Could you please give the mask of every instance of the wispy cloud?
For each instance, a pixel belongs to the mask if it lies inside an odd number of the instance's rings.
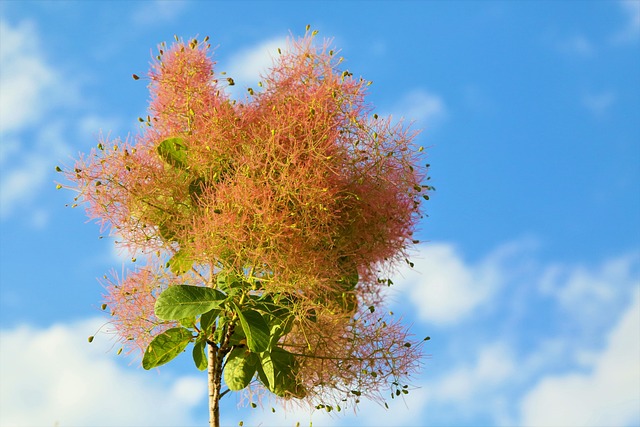
[[[431,322],[443,314],[424,317],[416,326],[425,325],[436,333],[428,344],[424,372],[413,381],[417,388],[402,400],[390,400],[391,411],[373,402],[364,402],[359,412],[332,416],[324,411],[285,408],[265,401],[265,408],[234,412],[233,403],[225,401],[221,418],[230,426],[243,419],[246,425],[270,426],[300,425],[379,425],[381,420],[393,419],[394,426],[437,425],[460,425],[466,421],[482,419],[489,425],[596,425],[600,424],[631,425],[639,421],[640,401],[640,285],[637,281],[640,263],[637,252],[614,257],[590,266],[532,262],[532,242],[518,241],[501,246],[476,262],[466,261],[451,243],[434,243],[421,247],[421,255],[411,258],[431,261],[416,264],[416,269],[447,270],[447,274],[422,271],[424,275],[454,289],[451,296],[442,300],[427,281],[396,278],[396,284],[419,313],[433,309],[432,297],[462,317],[440,326]],[[206,391],[205,376],[177,376],[168,368],[157,375],[118,366],[107,351],[111,344],[102,334],[90,345],[85,341],[103,322],[97,319],[69,324],[62,324],[43,329],[26,326],[0,331],[0,397],[3,403],[0,419],[2,425],[86,425],[195,425],[194,408],[201,410]],[[602,321],[601,313],[584,317],[578,313],[588,299],[610,318],[608,323]],[[510,332],[503,325],[519,315],[531,319],[531,324]],[[487,286],[486,281],[496,281],[489,291],[484,290],[480,300],[473,296],[473,286]],[[461,309],[454,300],[467,298],[471,292],[475,307]],[[522,289],[526,305],[511,303]],[[543,338],[536,338],[535,329],[546,324]],[[47,348],[49,357],[41,358],[41,348]],[[545,306],[529,302],[543,299]],[[565,304],[575,304],[576,310],[566,308]],[[492,310],[482,311],[479,306],[490,306]],[[454,284],[464,278],[465,287]],[[603,324],[601,330],[588,323]],[[581,333],[590,329],[588,340]],[[404,303],[403,312],[413,307]],[[473,329],[467,320],[473,319]]]
[[[36,122],[51,105],[50,98],[51,92],[55,90],[56,72],[47,64],[42,56],[34,24],[25,21],[14,27],[3,20],[0,23],[0,61],[2,65],[0,69],[0,136],[5,136],[8,132],[21,130],[28,125]]]
[[[265,411],[257,410],[248,422],[267,426],[294,425],[298,420],[302,426],[312,421],[314,425],[379,425],[381,420],[393,419],[393,425],[402,426],[428,425],[461,425],[481,418],[488,425],[593,425],[610,420],[616,425],[633,425],[640,410],[640,367],[636,364],[640,354],[640,307],[638,275],[640,260],[635,252],[611,258],[590,266],[540,262],[532,259],[536,241],[522,240],[503,245],[476,262],[467,262],[453,245],[446,243],[433,243],[421,246],[420,254],[411,258],[421,275],[397,277],[392,288],[398,288],[403,301],[396,301],[406,313],[412,306],[428,329],[436,329],[428,351],[431,357],[425,361],[424,373],[413,383],[419,388],[410,393],[404,402],[393,402],[390,412],[372,402],[364,402],[357,415],[347,414],[334,418],[321,411],[297,410],[286,412],[279,405],[272,414],[267,403]],[[517,318],[534,319],[535,324],[522,326],[512,333],[505,325]],[[578,312],[587,299],[602,312],[583,316]],[[539,324],[552,325],[541,340],[534,337]],[[541,299],[550,307],[545,308],[531,301]],[[521,295],[526,303],[517,305],[515,295]],[[564,307],[574,297],[575,310]],[[610,326],[602,320],[602,314],[608,315]],[[586,340],[582,331],[589,331],[591,338]],[[446,327],[446,334],[436,332],[442,326]],[[481,325],[494,325],[487,331]],[[444,292],[440,287],[452,288]],[[486,319],[498,315],[490,322]],[[473,303],[460,302],[468,299]]]
[[[415,122],[418,126],[430,129],[438,125],[447,117],[448,113],[444,101],[440,96],[423,89],[416,89],[402,96],[393,109],[393,113],[394,117],[402,117],[408,121]]]
[[[236,85],[230,88],[233,92],[240,93],[245,93],[246,87],[254,87],[263,75],[272,67],[274,59],[278,56],[278,48],[284,50],[287,46],[287,41],[286,37],[277,37],[265,40],[255,45],[242,50],[231,57],[228,62],[225,70],[219,70],[226,71],[235,81]]]
[[[632,285],[634,275],[640,275],[640,252],[634,252],[626,255],[608,260],[597,268],[584,266],[552,265],[544,269],[540,281],[540,291],[544,294],[553,297],[562,309],[572,312],[573,316],[580,317],[585,323],[589,320],[598,321],[598,315],[610,316],[606,307],[611,309],[623,302],[620,298],[625,298],[614,285],[628,287]]]
[[[67,132],[67,125],[60,119],[43,124],[37,131],[31,133],[31,139],[28,144],[16,143],[9,154],[5,155],[0,163],[3,166],[0,175],[0,220],[5,219],[34,201],[48,182],[53,190],[53,177],[49,182],[47,178],[52,176],[57,159],[62,159],[71,152],[65,136]],[[40,227],[44,225],[42,221],[44,217],[41,212],[37,218],[30,218]],[[17,133],[16,141],[20,141],[23,137]],[[13,136],[7,138],[12,141]]]
[[[626,21],[622,27],[613,35],[611,40],[615,44],[626,44],[640,41],[640,2],[636,0],[624,0],[619,2],[620,7]]]
[[[408,293],[417,311],[418,318],[428,324],[451,325],[464,321],[473,314],[475,310],[491,299],[505,283],[508,277],[508,265],[513,255],[523,250],[517,245],[509,244],[496,250],[479,263],[471,264],[464,261],[461,255],[453,245],[442,243],[430,243],[422,246],[416,256],[411,258],[415,268],[405,268],[400,271],[398,279],[399,284],[392,295]]]
[[[87,343],[87,337],[94,334],[104,321],[98,318],[70,324],[58,324],[42,329],[29,326],[21,326],[11,330],[0,330],[0,365],[0,399],[2,403],[0,414],[0,425],[20,427],[66,425],[99,426],[140,426],[144,425],[185,426],[198,424],[192,414],[193,409],[206,397],[206,383],[203,377],[154,375],[118,365],[113,359],[112,344],[105,335],[98,335],[92,344]]]
[[[2,173],[2,182],[0,185],[0,218],[4,218],[8,216],[13,212],[17,205],[25,201],[32,200],[35,196],[37,190],[43,183],[48,173],[47,169],[48,161],[44,156],[35,156],[26,158],[22,157],[19,162],[13,162],[14,166],[7,172]]]
[[[54,108],[65,104],[61,91],[74,92],[70,90],[64,90],[66,86],[55,69],[44,58],[35,26],[27,20],[13,27],[3,19],[0,23],[0,60],[2,64],[0,75],[0,137],[3,147],[0,159],[2,166],[0,190],[0,219],[7,218],[19,205],[35,198],[37,191],[43,184],[47,176],[53,169],[48,169],[53,155],[59,155],[66,151],[66,144],[61,136],[61,122],[43,118]],[[32,218],[38,225],[42,225],[45,216],[39,214],[38,218]],[[24,143],[25,138],[23,133],[28,130],[31,136],[29,143]]]
[[[133,24],[138,25],[150,26],[151,25],[161,25],[175,20],[181,16],[187,8],[190,2],[186,1],[164,0],[154,0],[139,3],[139,5],[132,15],[132,20]]]
[[[520,425],[551,426],[572,426],[637,425],[640,421],[640,340],[640,286],[635,291],[634,301],[608,335],[604,349],[591,357],[591,361],[586,368],[574,369],[567,373],[553,374],[542,377],[523,399],[521,406],[522,416]]]
[[[84,110],[78,114],[80,101],[77,95],[79,88],[76,84],[64,78],[63,73],[47,59],[43,52],[42,43],[35,25],[28,21],[13,25],[1,19],[0,24],[0,62],[0,134],[0,220],[6,219],[35,200],[48,183],[52,185],[54,167],[58,161],[64,161],[71,151],[70,140],[77,136],[84,139],[93,137],[102,123],[106,129],[118,124],[114,119],[106,120]],[[31,209],[31,224],[38,227],[46,225],[47,213],[41,209]]]

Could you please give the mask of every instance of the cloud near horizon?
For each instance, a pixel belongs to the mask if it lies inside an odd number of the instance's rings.
[[[95,334],[105,320],[95,318],[68,324],[55,324],[45,328],[23,325],[11,330],[0,330],[0,379],[0,400],[2,404],[0,412],[0,425],[16,427],[52,426],[140,426],[144,425],[183,426],[197,425],[190,411],[206,398],[206,382],[204,377],[175,376],[168,370],[162,370],[160,375],[155,372],[144,372],[133,367],[125,368],[116,363],[112,343],[102,333],[90,345],[87,341],[87,336]]]
[[[333,417],[323,411],[288,410],[265,402],[265,408],[233,410],[233,397],[224,399],[221,419],[231,426],[243,419],[246,425],[276,426],[304,424],[324,425],[373,425],[392,416],[398,426],[462,424],[478,417],[497,425],[597,425],[608,419],[621,426],[637,423],[640,410],[640,321],[639,253],[633,252],[604,260],[596,265],[543,263],[535,259],[535,245],[528,241],[515,241],[499,247],[475,261],[465,259],[458,248],[442,241],[422,246],[414,258],[416,275],[404,272],[394,279],[391,308],[406,318],[416,318],[413,333],[433,335],[424,351],[431,356],[425,360],[423,372],[414,379],[415,389],[403,400],[390,401],[390,412],[374,402],[363,402],[358,412]],[[205,376],[176,375],[169,365],[158,374],[120,365],[103,337],[90,345],[85,340],[104,322],[99,318],[41,328],[25,325],[1,332],[0,425],[22,426],[59,424],[91,426],[133,426],[160,423],[164,425],[192,425],[207,415],[193,413],[202,410],[206,391]],[[524,322],[548,316],[550,328],[539,338],[532,329],[530,339],[520,340],[528,328],[509,329],[508,324],[519,318]],[[495,315],[506,328],[487,331],[480,328],[469,335],[469,322],[482,323]],[[537,306],[519,303],[543,297],[550,307],[548,313],[537,313]]]

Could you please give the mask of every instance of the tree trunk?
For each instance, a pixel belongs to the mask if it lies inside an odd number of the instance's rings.
[[[218,349],[216,344],[208,344],[208,377],[209,399],[209,427],[220,427],[219,405],[221,384],[221,369],[222,367],[218,355]]]

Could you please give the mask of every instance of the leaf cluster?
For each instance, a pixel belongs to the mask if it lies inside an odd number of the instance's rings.
[[[224,380],[230,390],[237,391],[244,389],[255,377],[269,390],[280,397],[304,397],[305,391],[297,379],[297,362],[291,353],[277,344],[281,338],[292,330],[293,320],[290,308],[285,304],[277,304],[270,298],[253,294],[247,291],[255,287],[235,276],[218,274],[218,283],[226,292],[216,289],[198,286],[184,285],[171,286],[161,293],[155,304],[155,313],[161,319],[167,321],[179,321],[182,326],[169,329],[154,338],[144,353],[142,364],[145,369],[150,369],[167,363],[184,351],[189,344],[193,343],[193,359],[197,369],[204,370],[208,367],[205,345],[215,346],[216,350],[227,353],[224,371]]]

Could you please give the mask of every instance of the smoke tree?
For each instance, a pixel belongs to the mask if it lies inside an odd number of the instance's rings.
[[[96,147],[63,173],[78,193],[76,200],[85,204],[88,215],[117,237],[117,244],[137,254],[140,267],[121,276],[105,276],[104,304],[119,339],[128,351],[140,350],[144,369],[156,368],[189,349],[196,367],[208,373],[210,426],[219,426],[219,401],[228,391],[244,391],[251,406],[265,393],[290,402],[305,403],[330,412],[357,405],[363,397],[382,402],[409,392],[408,380],[420,363],[423,340],[414,340],[403,325],[383,309],[384,289],[392,285],[390,276],[416,242],[412,235],[421,215],[421,201],[429,197],[425,165],[418,165],[423,153],[411,143],[416,133],[388,118],[378,117],[364,100],[369,83],[340,68],[342,61],[331,49],[329,40],[318,44],[308,27],[306,34],[278,52],[272,67],[242,101],[233,101],[225,91],[234,78],[215,71],[207,38],[161,46],[147,78],[151,94],[148,117],[139,119],[143,130],[135,139],[101,139]]]

